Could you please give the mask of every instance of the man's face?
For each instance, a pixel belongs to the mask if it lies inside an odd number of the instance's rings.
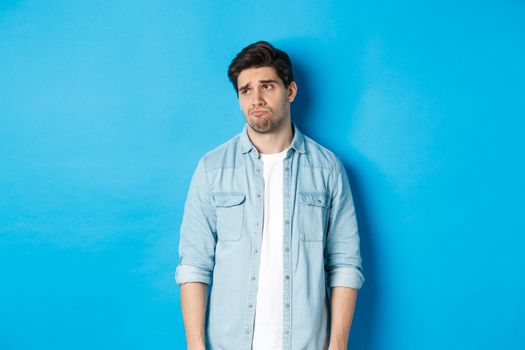
[[[239,103],[242,111],[249,126],[255,131],[259,133],[268,133],[278,130],[285,120],[289,120],[290,116],[290,103],[294,100],[297,89],[295,82],[293,82],[286,88],[273,67],[261,67],[259,68],[251,68],[241,71],[237,79]]]

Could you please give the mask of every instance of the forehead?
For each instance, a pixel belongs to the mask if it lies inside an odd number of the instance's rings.
[[[242,71],[239,75],[237,79],[237,84],[239,87],[243,86],[247,84],[254,84],[260,81],[267,80],[274,80],[280,82],[282,81],[278,76],[275,69],[272,67],[261,67],[257,68],[249,68]]]

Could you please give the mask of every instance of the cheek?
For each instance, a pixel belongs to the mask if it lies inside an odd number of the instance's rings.
[[[288,102],[286,97],[280,96],[278,98],[274,99],[274,103],[273,104],[275,109],[278,110],[282,110],[286,104]]]
[[[242,111],[245,111],[246,109],[246,105],[245,101],[244,101],[241,99],[239,99],[239,106]]]

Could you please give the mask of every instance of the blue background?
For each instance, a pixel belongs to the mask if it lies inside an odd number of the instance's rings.
[[[177,263],[178,231],[188,184],[199,157],[242,130],[244,121],[226,74],[228,63],[243,46],[263,38],[290,53],[300,91],[291,113],[302,131],[342,156],[351,179],[361,230],[366,281],[359,297],[350,343],[352,349],[525,349],[525,237],[525,163],[525,2],[517,0],[485,1],[242,1],[0,1],[0,349],[183,349],[184,337],[177,287],[172,277]]]

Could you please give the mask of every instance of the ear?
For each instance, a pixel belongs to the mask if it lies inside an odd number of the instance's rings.
[[[297,85],[295,81],[292,81],[288,87],[287,89],[288,91],[288,100],[290,103],[293,102],[297,94]]]

